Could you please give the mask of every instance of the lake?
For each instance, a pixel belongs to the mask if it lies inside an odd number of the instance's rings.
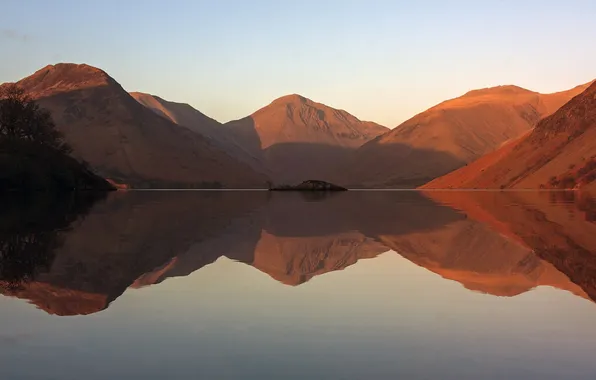
[[[577,192],[352,191],[343,193],[274,193],[258,191],[129,191],[96,198],[89,195],[55,200],[19,197],[0,200],[0,378],[5,379],[549,379],[596,379],[596,215],[596,198]]]

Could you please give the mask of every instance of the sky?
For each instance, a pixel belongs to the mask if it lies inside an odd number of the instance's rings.
[[[450,0],[401,1],[397,0],[315,0],[289,1],[265,0],[94,1],[0,0],[0,82],[16,81],[47,65],[62,62],[86,63],[103,69],[127,90],[147,92],[172,101],[187,103],[221,122],[242,118],[283,95],[297,93],[330,106],[346,110],[361,119],[374,121],[391,128],[441,101],[459,96],[472,89],[511,84],[541,92],[564,90],[596,79],[596,29],[594,25],[596,2],[592,0]]]

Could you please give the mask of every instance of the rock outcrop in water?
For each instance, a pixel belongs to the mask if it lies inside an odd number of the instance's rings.
[[[347,191],[347,189],[343,187],[330,183],[324,181],[316,180],[308,180],[296,185],[289,185],[272,187],[268,190],[273,191]]]

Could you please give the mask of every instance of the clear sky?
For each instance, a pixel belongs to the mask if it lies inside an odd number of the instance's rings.
[[[104,69],[127,90],[149,92],[170,100],[188,103],[220,121],[242,118],[284,94],[297,93],[331,106],[344,109],[364,120],[371,120],[392,127],[442,100],[458,96],[471,89],[503,84],[514,84],[541,92],[564,90],[596,78],[596,1],[590,0],[421,0],[417,1],[381,0],[242,0],[132,1],[0,0],[0,82],[17,80],[48,64],[62,62],[86,63]]]

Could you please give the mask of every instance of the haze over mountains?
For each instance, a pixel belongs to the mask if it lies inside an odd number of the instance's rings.
[[[372,122],[362,121],[345,111],[332,108],[296,94],[284,96],[244,118],[222,124],[187,104],[171,102],[154,95],[136,92],[128,93],[104,71],[87,65],[59,64],[46,67],[17,83],[44,107],[50,110],[59,130],[63,132],[76,157],[86,161],[101,176],[135,187],[265,188],[267,183],[288,184],[317,179],[357,188],[388,188],[417,187],[462,167],[466,178],[475,177],[491,162],[518,143],[510,141],[530,132],[542,118],[552,114],[575,96],[586,90],[589,84],[581,85],[566,91],[544,94],[509,85],[470,91],[463,96],[440,103],[391,130]],[[539,171],[540,179],[515,182],[517,187],[537,187],[554,177],[551,187],[561,187],[574,173],[567,173],[559,167],[565,161],[569,171],[583,167],[577,159],[591,159],[595,154],[587,138],[578,139],[572,147],[582,155],[566,160],[560,159],[555,173],[548,167]],[[432,187],[510,187],[509,182],[479,180],[467,183],[467,180],[433,182]],[[543,149],[531,161],[524,161],[527,166],[554,160],[555,156]],[[568,115],[581,124],[586,114],[572,113]],[[501,164],[505,169],[522,161],[513,158]],[[480,164],[467,165],[487,154]],[[584,183],[591,177],[582,172]],[[566,116],[561,116],[556,123],[561,124]]]

